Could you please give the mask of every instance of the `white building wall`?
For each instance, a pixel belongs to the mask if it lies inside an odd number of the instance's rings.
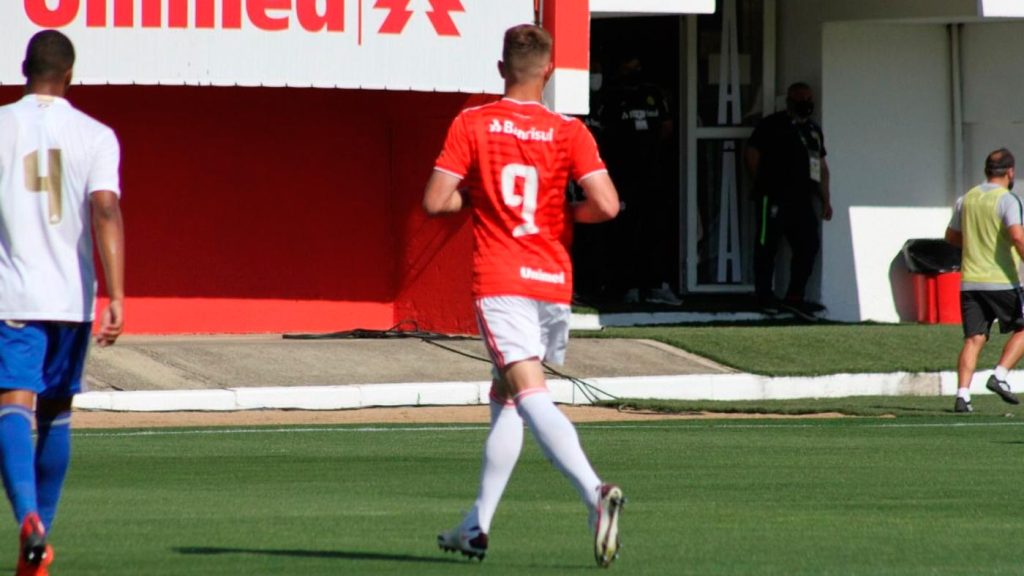
[[[817,91],[832,173],[835,220],[823,226],[822,262],[807,292],[813,296],[819,291],[834,320],[913,320],[913,303],[908,276],[899,261],[899,248],[908,237],[942,237],[953,199],[963,192],[955,186],[953,139],[952,58],[947,24],[963,22],[963,39],[965,180],[968,185],[980,181],[983,156],[993,149],[1006,145],[1024,159],[1024,77],[1012,71],[1024,68],[1024,49],[1018,40],[1024,33],[1024,22],[980,20],[977,0],[778,0],[778,88],[781,93],[792,81],[807,81]]]
[[[822,293],[833,318],[843,320],[900,321],[898,303],[906,303],[910,286],[900,265],[899,249],[909,237],[942,237],[949,217],[949,199],[956,196],[953,168],[953,125],[949,34],[946,26],[873,23],[826,23],[823,36],[823,120],[830,143],[834,221],[825,225],[823,235]],[[916,210],[912,208],[934,208],[938,210]]]
[[[1024,23],[1018,22],[969,23],[963,27],[962,59],[964,71],[964,101],[965,177],[967,184],[976,183],[983,178],[984,157],[993,150],[1005,146],[1015,153],[1019,163],[1024,160],[1024,77],[1018,72],[1024,69],[1024,49],[1019,42],[1024,33]]]

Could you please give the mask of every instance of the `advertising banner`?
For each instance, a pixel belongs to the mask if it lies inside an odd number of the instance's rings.
[[[495,68],[501,54],[502,33],[511,26],[534,21],[534,0],[3,0],[0,4],[0,54],[7,55],[0,63],[0,84],[23,84],[20,64],[28,39],[40,29],[57,28],[70,37],[77,47],[76,84],[131,84],[324,87],[483,93],[501,93],[502,82]]]

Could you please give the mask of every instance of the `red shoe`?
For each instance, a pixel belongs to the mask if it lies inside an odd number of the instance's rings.
[[[46,533],[45,528],[36,513],[30,513],[25,519],[22,525],[20,535],[20,553],[15,576],[49,576],[48,568],[53,559],[53,551],[51,546],[46,543]]]

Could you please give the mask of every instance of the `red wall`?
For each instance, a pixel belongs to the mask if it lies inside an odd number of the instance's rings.
[[[122,179],[128,262],[127,331],[137,333],[332,331],[356,328],[388,328],[398,320],[415,319],[423,329],[462,332],[475,331],[469,296],[470,237],[465,217],[428,221],[419,210],[421,194],[451,118],[471,99],[464,95],[301,89],[158,87],[74,87],[68,97],[77,107],[116,129],[122,145]],[[20,98],[21,89],[0,88],[0,103]]]

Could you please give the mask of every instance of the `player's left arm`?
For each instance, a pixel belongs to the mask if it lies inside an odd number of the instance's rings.
[[[585,197],[584,201],[574,205],[574,221],[581,223],[598,223],[607,221],[616,217],[619,211],[620,203],[617,191],[607,171],[590,174],[578,183],[583,188]]]
[[[1018,196],[1012,192],[1005,195],[1001,198],[999,208],[1002,213],[1003,222],[1007,229],[1008,235],[1015,249],[1022,259],[1024,259],[1024,204]]]
[[[124,291],[125,245],[123,221],[119,203],[119,197],[115,192],[104,190],[93,192],[90,196],[93,229],[97,248],[105,276],[109,302],[101,317],[101,324],[96,337],[97,344],[102,347],[112,345],[122,333],[124,325]]]
[[[424,210],[428,215],[433,216],[456,213],[460,211],[466,203],[459,189],[462,179],[443,171],[435,170],[428,181],[422,204]]]
[[[1008,228],[1008,233],[1012,243],[1020,257],[1024,260],[1024,228],[1020,225],[1015,225]]]
[[[617,190],[601,157],[594,136],[576,119],[572,127],[576,132],[572,139],[570,158],[572,164],[571,175],[584,191],[584,200],[573,205],[573,216],[575,221],[581,223],[598,223],[607,221],[616,217],[620,209],[620,201]]]
[[[100,326],[96,335],[96,342],[100,347],[112,345],[122,333],[124,325],[124,309],[125,245],[123,221],[120,206],[120,146],[116,136],[112,131],[107,131],[99,138],[93,164],[88,175],[87,185],[94,238],[105,276],[109,302],[100,317]]]

